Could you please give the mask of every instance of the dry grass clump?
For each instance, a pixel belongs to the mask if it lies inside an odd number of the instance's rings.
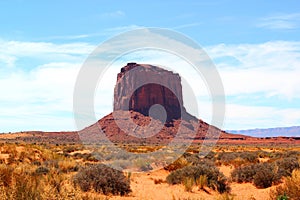
[[[290,177],[286,177],[283,185],[281,186],[276,187],[276,189],[270,191],[270,199],[286,200],[287,199],[296,200],[300,200],[300,170],[298,169],[293,171]]]
[[[183,183],[188,191],[191,185],[195,185],[198,181],[199,184],[199,180],[201,176],[204,180],[204,175],[206,178],[207,182],[207,186],[221,193],[227,192],[231,191],[226,178],[218,169],[213,165],[204,163],[200,165],[191,166],[187,166],[181,169],[172,172],[167,176],[166,181],[170,184],[178,184]]]
[[[169,165],[163,168],[166,170],[170,171],[174,171],[178,169],[180,169],[191,164],[192,163],[189,163],[183,156],[179,158]]]

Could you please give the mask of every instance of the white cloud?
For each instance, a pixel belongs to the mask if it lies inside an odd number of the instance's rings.
[[[4,131],[37,130],[74,130],[73,118],[72,114],[73,94],[73,89],[78,71],[87,55],[94,49],[94,46],[86,43],[75,43],[59,44],[40,42],[6,41],[0,39],[0,69],[1,73],[0,80],[0,90],[1,94],[0,101],[0,124],[6,124],[0,128],[0,132]],[[54,124],[41,128],[49,122]],[[23,59],[30,62],[22,63]],[[37,59],[41,64],[35,64]],[[62,119],[65,119],[65,123],[62,123]]]
[[[284,127],[297,125],[300,120],[300,108],[282,108],[267,106],[247,106],[236,104],[227,104],[226,112],[225,129],[227,130],[231,129],[232,130],[260,128]]]
[[[95,47],[96,46],[85,43],[79,43],[55,44],[48,42],[34,42],[12,41],[1,41],[0,39],[0,50],[1,54],[5,53],[7,54],[11,54],[19,56],[30,56],[34,55],[36,56],[40,54],[54,53],[57,54],[63,53],[70,54],[87,54],[91,52]]]
[[[262,18],[260,20],[258,24],[256,25],[259,27],[270,29],[283,29],[281,30],[290,29],[294,29],[299,28],[300,22],[300,13],[292,13],[290,14],[279,14]]]
[[[16,57],[8,55],[0,54],[0,67],[2,62],[4,65],[4,66],[9,67],[13,67],[15,65]]]
[[[42,60],[43,59],[53,60],[70,61],[82,62],[82,59],[92,51],[96,46],[85,43],[76,43],[58,44],[42,42],[34,42],[12,41],[6,41],[0,40],[0,62],[4,63],[4,66],[9,67],[13,67],[16,61],[22,57],[38,59]]]
[[[217,65],[222,78],[225,89],[226,95],[240,95],[247,94],[264,93],[264,96],[277,96],[281,98],[289,99],[300,98],[300,81],[299,77],[300,71],[300,42],[290,42],[279,41],[275,42],[269,42],[261,44],[219,45],[207,48],[208,54],[210,55]]]
[[[51,128],[46,130],[63,130],[64,127],[67,130],[74,130],[74,124],[72,122],[73,89],[80,64],[64,63],[49,63],[39,67],[36,69],[28,73],[24,72],[17,72],[12,74],[4,79],[0,79],[0,88],[1,94],[0,103],[0,124],[7,124],[7,119],[11,120],[10,124],[14,123],[15,127],[11,130],[7,130],[7,126],[5,126],[5,131],[18,131],[25,127],[31,127],[35,128],[36,126],[44,130],[40,124],[46,124],[49,119],[49,123],[56,121],[52,126],[48,125],[46,126]],[[66,119],[65,124],[59,121],[63,118]]]

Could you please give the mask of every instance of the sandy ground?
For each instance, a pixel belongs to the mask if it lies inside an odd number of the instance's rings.
[[[222,172],[228,179],[230,177],[231,171],[235,168],[232,166],[227,166],[223,165],[219,167],[218,167],[221,173]]]
[[[274,186],[269,188],[263,189],[257,189],[253,184],[249,183],[237,184],[239,183],[232,183],[231,186],[232,190],[232,194],[236,195],[236,199],[241,200],[253,200],[265,200],[269,199],[269,193],[272,188],[274,188]]]
[[[188,199],[195,200],[202,199],[213,200],[217,199],[220,195],[216,192],[209,189],[207,190],[212,194],[209,194],[203,191],[200,191],[195,187],[192,192],[186,192],[183,185],[170,185],[166,183],[154,184],[154,179],[160,179],[164,180],[169,173],[164,170],[160,170],[149,173],[141,173],[133,174],[131,178],[131,187],[133,191],[131,195],[127,197],[114,196],[110,198],[117,200],[117,199],[140,200],[145,200],[143,199],[152,200],[159,200]],[[231,193],[235,196],[234,200],[264,200],[268,199],[270,189],[275,187],[264,189],[257,189],[256,187],[249,183],[240,184],[236,183],[232,183],[231,186],[232,190]],[[233,168],[229,166],[221,166],[220,169],[227,176]]]
[[[128,197],[121,197],[117,196],[110,198],[112,199],[145,200],[143,199],[152,200],[164,200],[181,199],[185,199],[189,198],[194,199],[215,199],[216,192],[209,190],[212,194],[208,194],[203,191],[198,191],[197,188],[194,188],[193,192],[185,192],[183,185],[170,185],[166,183],[156,184],[154,183],[154,179],[160,179],[164,180],[169,173],[164,170],[159,170],[149,173],[137,173],[132,175],[131,180],[131,189],[133,190],[132,194]]]

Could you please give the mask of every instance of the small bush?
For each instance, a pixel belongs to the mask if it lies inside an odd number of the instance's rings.
[[[145,159],[137,159],[134,161],[134,165],[139,168],[140,171],[144,172],[149,171],[153,169],[149,161]]]
[[[288,157],[276,161],[276,165],[278,166],[278,174],[281,176],[290,176],[292,172],[294,169],[298,169],[300,167],[299,165],[298,158],[294,157]]]
[[[175,161],[169,165],[163,168],[166,170],[170,171],[174,171],[178,169],[180,169],[184,167],[189,165],[189,162],[183,157],[178,158],[176,161]]]
[[[216,159],[217,159],[217,164],[230,165],[237,167],[248,164],[258,163],[259,162],[257,153],[255,152],[223,152],[219,153]]]
[[[239,183],[248,182],[252,182],[253,178],[256,173],[254,165],[248,165],[250,166],[239,167],[235,169],[231,172],[231,179],[236,182]]]
[[[284,185],[276,187],[276,189],[270,191],[270,199],[276,199],[283,200],[287,199],[296,200],[300,200],[300,170],[294,170],[292,173],[291,177],[289,177],[285,178],[285,182]]]
[[[35,173],[38,175],[46,174],[49,173],[50,169],[49,171],[49,168],[42,166],[41,166],[39,167],[35,170]]]
[[[4,187],[8,187],[10,186],[12,182],[13,168],[4,164],[0,164],[0,186],[3,185]]]
[[[274,181],[274,183],[279,180],[278,179],[276,174],[273,170],[275,169],[269,168],[263,168],[256,172],[256,173],[253,178],[253,182],[256,187],[259,188],[266,188],[271,187]]]
[[[164,183],[166,182],[162,179],[154,179],[154,184],[159,184]]]
[[[65,173],[73,171],[78,171],[78,167],[79,168],[76,162],[72,160],[60,160],[58,163],[58,167],[61,171]]]
[[[74,184],[79,186],[82,191],[88,191],[92,189],[96,191],[97,192],[105,194],[122,195],[129,194],[127,193],[131,192],[130,185],[130,180],[125,177],[122,172],[119,171],[108,167],[106,165],[100,164],[96,164],[98,165],[91,165],[81,169],[79,171],[74,177],[73,180]]]
[[[231,176],[232,180],[239,183],[246,182],[253,182],[256,187],[261,188],[265,188],[270,187],[273,183],[277,183],[281,177],[281,176],[277,175],[278,169],[276,165],[272,163],[261,163],[257,164],[254,164],[242,167],[237,168],[232,171]]]
[[[178,184],[183,183],[186,178],[192,178],[195,182],[201,175],[204,176],[204,174],[207,178],[207,183],[208,187],[209,187],[220,192],[221,193],[229,191],[230,189],[227,183],[226,177],[214,166],[212,166],[208,164],[202,164],[204,165],[191,166],[187,166],[181,169],[172,172],[167,176],[166,181],[170,184]]]

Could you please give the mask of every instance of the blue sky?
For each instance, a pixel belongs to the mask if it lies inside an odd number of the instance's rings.
[[[167,28],[181,32],[194,40],[202,46],[215,63],[218,69],[224,85],[226,98],[226,117],[223,129],[245,129],[300,125],[300,78],[300,4],[298,0],[278,1],[232,1],[228,0],[210,1],[154,1],[141,3],[141,1],[86,1],[82,2],[66,1],[15,1],[0,1],[0,132],[32,130],[76,130],[73,119],[72,106],[73,89],[78,72],[87,56],[102,42],[119,33],[141,27],[156,27]],[[98,113],[100,118],[111,110],[110,104],[103,104]],[[200,117],[209,122],[209,114],[201,112]],[[207,101],[198,106],[207,107]]]

